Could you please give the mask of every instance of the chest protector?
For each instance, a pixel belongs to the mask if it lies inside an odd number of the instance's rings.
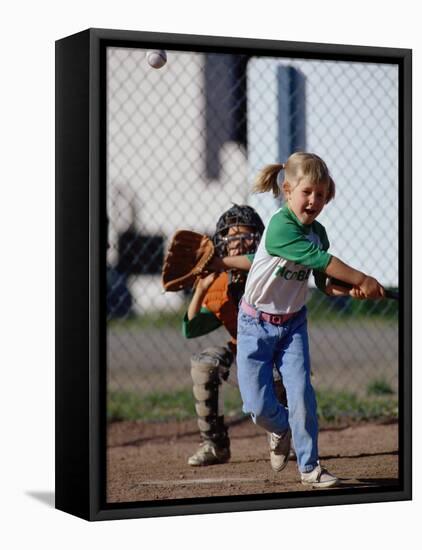
[[[217,317],[229,333],[231,337],[231,345],[236,346],[237,330],[237,321],[238,307],[237,302],[231,295],[229,291],[229,273],[223,272],[215,280],[208,290],[202,305],[205,307]]]

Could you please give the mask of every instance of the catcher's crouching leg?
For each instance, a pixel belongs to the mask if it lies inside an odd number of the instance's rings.
[[[195,406],[198,418],[198,425],[202,441],[200,447],[188,460],[188,464],[192,466],[204,466],[227,462],[230,458],[230,442],[227,428],[224,422],[223,407],[221,388],[222,380],[227,380],[228,370],[233,360],[233,355],[228,348],[220,347],[213,347],[191,357],[191,372],[193,383],[193,392],[196,402]]]

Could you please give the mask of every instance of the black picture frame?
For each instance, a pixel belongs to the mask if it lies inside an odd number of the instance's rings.
[[[100,520],[255,510],[407,500],[412,499],[412,478],[411,321],[412,283],[411,272],[412,51],[407,49],[293,42],[99,29],[89,29],[56,42],[56,508],[87,520]],[[105,178],[106,173],[105,54],[108,46],[173,49],[188,51],[275,55],[285,55],[310,59],[341,60],[397,64],[399,72],[399,260],[400,315],[399,336],[400,363],[399,386],[399,484],[398,488],[382,487],[357,492],[352,490],[282,495],[189,499],[179,501],[113,504],[107,503],[105,490],[106,458],[106,427],[105,276],[107,233]]]

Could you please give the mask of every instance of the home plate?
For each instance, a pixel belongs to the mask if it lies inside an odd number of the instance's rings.
[[[190,484],[194,485],[199,484],[210,484],[233,483],[242,483],[261,482],[266,480],[255,478],[229,478],[226,477],[222,478],[214,478],[192,479],[168,480],[154,480],[139,482],[135,485],[140,486],[145,486],[162,485],[171,486],[186,485]]]

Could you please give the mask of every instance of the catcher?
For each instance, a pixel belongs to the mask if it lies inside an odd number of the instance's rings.
[[[235,205],[221,215],[217,223],[213,241],[218,258],[247,255],[248,261],[233,262],[240,268],[218,273],[212,272],[197,279],[195,289],[183,322],[183,333],[186,338],[195,338],[206,334],[224,325],[231,338],[225,346],[205,348],[201,353],[193,355],[191,359],[191,372],[199,429],[202,442],[198,449],[188,460],[189,466],[204,466],[227,462],[230,458],[230,441],[227,427],[224,421],[221,383],[228,380],[236,352],[237,320],[239,302],[243,294],[248,270],[264,229],[264,225],[260,217],[252,207],[244,205]],[[279,378],[276,394],[282,401],[283,387]],[[236,378],[232,372],[231,379]]]

